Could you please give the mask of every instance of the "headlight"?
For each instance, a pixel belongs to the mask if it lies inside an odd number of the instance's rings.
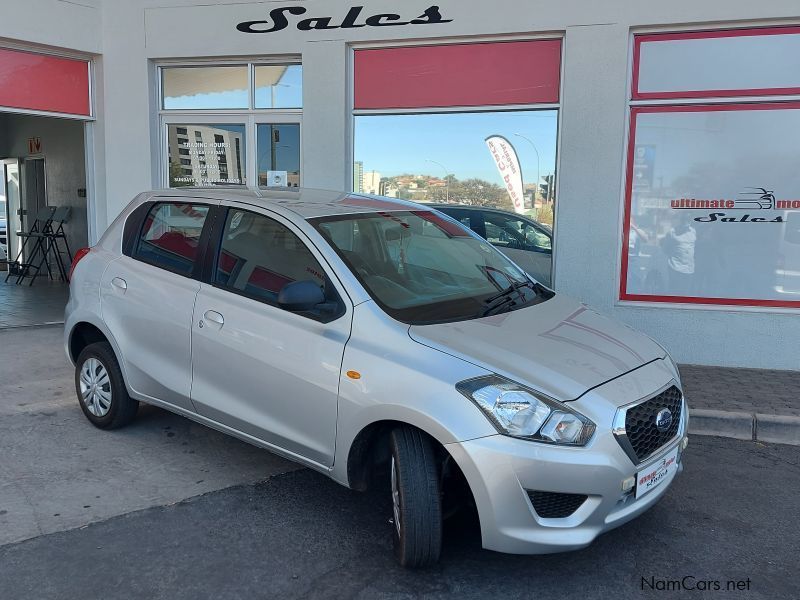
[[[563,404],[540,393],[497,375],[464,380],[456,385],[456,389],[479,407],[500,432],[506,435],[547,443],[578,446],[585,445],[594,433],[595,425],[592,421]]]

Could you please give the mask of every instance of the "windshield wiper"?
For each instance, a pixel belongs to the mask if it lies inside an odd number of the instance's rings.
[[[509,296],[512,293],[524,287],[530,287],[535,290],[536,289],[533,283],[529,281],[519,281],[512,284],[498,293],[484,300],[485,304],[491,304],[497,299]]]
[[[508,307],[509,311],[515,304],[516,306],[516,301],[510,296],[507,295],[496,299],[495,303],[490,303],[481,313],[480,317],[485,317],[501,308]]]

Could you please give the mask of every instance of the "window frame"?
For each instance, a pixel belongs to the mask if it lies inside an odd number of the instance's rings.
[[[443,40],[397,40],[390,42],[365,42],[349,44],[347,65],[348,79],[348,122],[345,178],[347,191],[354,192],[355,138],[355,123],[357,117],[373,115],[392,115],[441,114],[491,112],[534,112],[551,110],[556,112],[556,141],[552,191],[554,199],[559,197],[559,178],[561,150],[563,105],[565,78],[565,59],[567,48],[567,38],[564,32],[552,32],[524,35],[477,36],[469,38],[460,37]],[[540,41],[541,40],[560,40],[558,99],[557,103],[542,103],[514,105],[458,106],[423,108],[356,109],[354,104],[355,90],[355,53],[359,50],[457,44],[473,44],[496,42]],[[557,247],[556,239],[559,203],[555,200],[553,204],[554,217],[551,237],[551,287],[555,286],[557,279],[555,270]],[[484,235],[470,225],[471,230],[483,237]],[[470,224],[474,225],[474,215],[470,214]],[[482,207],[470,206],[468,208],[478,209]],[[481,229],[484,221],[481,216]]]
[[[630,67],[628,85],[628,99],[623,167],[622,210],[620,214],[620,240],[616,273],[615,304],[621,306],[666,307],[693,310],[735,310],[745,312],[779,312],[796,313],[800,306],[800,301],[751,298],[733,298],[644,294],[628,293],[630,227],[633,196],[633,177],[636,142],[636,122],[638,114],[678,112],[701,112],[800,109],[800,88],[741,90],[711,90],[679,92],[638,93],[640,44],[652,39],[698,39],[741,36],[772,35],[779,33],[800,33],[800,25],[766,27],[725,27],[717,29],[670,31],[632,31],[629,49]]]
[[[134,260],[189,279],[198,279],[201,271],[212,222],[215,216],[215,205],[208,200],[196,199],[191,197],[181,198],[174,197],[170,199],[157,197],[149,200],[138,207],[129,216],[123,229],[123,254]],[[174,205],[186,204],[207,206],[208,210],[198,240],[197,254],[194,259],[191,271],[186,273],[141,256],[138,251],[147,217],[158,206],[167,204]],[[127,224],[134,219],[130,226]]]
[[[299,162],[300,168],[300,179],[299,184],[302,188],[304,178],[303,157],[303,108],[255,108],[255,66],[304,66],[299,55],[290,55],[285,57],[209,61],[205,60],[161,61],[154,63],[155,96],[153,100],[156,112],[159,158],[156,172],[161,187],[173,190],[182,188],[169,186],[168,141],[168,125],[186,125],[241,124],[245,125],[245,174],[246,184],[230,184],[245,187],[258,187],[257,143],[256,130],[258,124],[298,124],[300,128]],[[171,67],[196,67],[239,66],[248,64],[248,109],[163,109],[163,79],[162,70]]]
[[[695,40],[790,34],[800,34],[800,26],[786,25],[787,26],[742,27],[685,31],[640,33],[634,34],[631,91],[631,99],[635,101],[725,98],[744,97],[761,97],[781,95],[800,95],[800,87],[764,88],[720,89],[644,92],[639,91],[639,85],[641,62],[641,48],[643,44],[664,41]]]
[[[219,206],[213,223],[208,233],[207,242],[202,259],[202,266],[199,273],[200,281],[224,292],[231,293],[257,303],[271,307],[284,313],[292,314],[325,324],[339,319],[348,312],[347,295],[340,289],[341,283],[331,274],[333,270],[321,251],[305,233],[278,213],[245,203],[225,202]],[[229,214],[232,210],[247,212],[272,220],[285,227],[303,243],[318,263],[325,277],[325,284],[331,289],[328,293],[332,297],[327,301],[336,303],[339,309],[329,314],[315,315],[307,312],[289,311],[276,303],[216,281],[216,273],[222,249],[224,236]]]

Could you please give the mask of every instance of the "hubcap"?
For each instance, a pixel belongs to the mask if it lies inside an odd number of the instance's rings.
[[[394,522],[399,537],[401,533],[400,500],[400,496],[398,488],[397,479],[396,468],[394,456],[391,457],[391,489],[393,508]]]
[[[110,377],[105,367],[97,358],[89,358],[82,365],[79,378],[80,382],[81,400],[92,415],[99,417],[107,415],[111,407],[112,397]]]

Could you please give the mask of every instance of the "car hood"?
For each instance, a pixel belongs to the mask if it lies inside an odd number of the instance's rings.
[[[566,297],[558,295],[542,303],[526,308],[473,320],[431,325],[414,325],[409,328],[409,336],[417,342],[460,358],[534,388],[558,400],[567,401],[576,399],[590,389],[666,355],[664,350],[650,338],[621,323],[605,317]]]

